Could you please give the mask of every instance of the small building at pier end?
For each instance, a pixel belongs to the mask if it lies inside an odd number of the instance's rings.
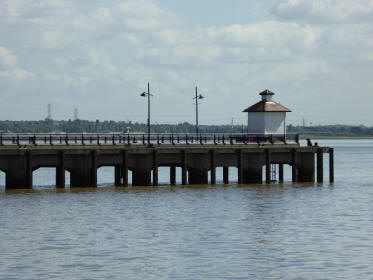
[[[291,110],[272,100],[274,93],[267,89],[259,93],[262,98],[262,100],[251,106],[247,108],[242,112],[248,112],[248,128],[247,132],[250,134],[273,135],[281,135],[285,136],[286,132],[286,113],[291,111]]]

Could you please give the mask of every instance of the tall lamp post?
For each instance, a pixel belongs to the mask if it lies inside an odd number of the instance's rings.
[[[198,101],[199,99],[203,99],[204,98],[200,93],[198,96],[198,90],[196,86],[195,88],[195,97],[193,97],[193,100],[195,100],[196,110],[196,134],[198,134]]]
[[[151,94],[150,93],[150,86],[148,81],[148,88],[147,92],[140,93],[142,97],[146,97],[147,95],[148,99],[148,115],[147,124],[147,128],[148,132],[147,130],[148,146],[152,145],[150,143],[150,96],[154,96]]]

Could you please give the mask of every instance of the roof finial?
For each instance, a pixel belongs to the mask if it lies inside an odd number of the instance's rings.
[[[262,96],[262,100],[265,101],[270,101],[272,100],[272,96],[275,94],[273,92],[267,89],[258,94]]]

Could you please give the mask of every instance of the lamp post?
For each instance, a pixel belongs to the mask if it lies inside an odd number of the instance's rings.
[[[148,146],[151,146],[150,141],[150,96],[154,96],[151,94],[150,93],[150,86],[148,82],[148,90],[147,92],[143,92],[141,95],[142,97],[146,97],[147,95],[148,99],[148,113],[147,126]]]
[[[196,86],[195,88],[195,97],[193,97],[193,100],[195,100],[196,110],[196,134],[198,134],[198,101],[199,99],[203,99],[204,98],[200,93],[198,96],[198,90]]]

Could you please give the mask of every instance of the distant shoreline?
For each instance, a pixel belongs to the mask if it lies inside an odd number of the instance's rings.
[[[373,141],[373,136],[326,136],[308,135],[300,135],[300,139],[302,140],[306,140],[308,138],[312,140],[318,140],[318,139],[322,140],[326,139],[325,140],[343,139],[348,140],[368,139],[372,139]]]

